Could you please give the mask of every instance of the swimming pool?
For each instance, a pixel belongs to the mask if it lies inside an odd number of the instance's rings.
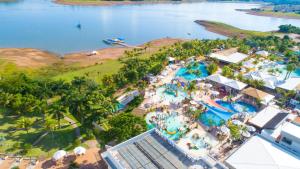
[[[279,77],[283,79],[284,79],[287,73],[286,67],[288,66],[283,62],[274,62],[270,64],[264,65],[262,70],[260,70],[266,73],[269,73],[270,75],[269,71],[273,70],[279,70],[279,72],[277,71],[275,74],[275,76]],[[295,78],[300,77],[300,68],[297,68],[295,71],[291,72],[292,73],[288,76],[291,78]]]
[[[165,113],[159,112],[152,112],[147,114],[145,119],[147,124],[147,128],[150,129],[155,128],[157,124],[158,125],[160,126],[160,130],[163,135],[172,140],[178,140],[181,136],[181,135],[186,129],[184,122],[181,118],[180,116],[174,115],[169,115]]]
[[[291,72],[291,73],[289,77],[291,78],[295,78],[300,77],[300,68],[297,68],[295,71]],[[287,72],[286,67],[285,65],[284,67],[280,69],[282,73],[281,72],[281,77],[285,78],[283,77],[285,77]]]
[[[206,76],[208,76],[208,72],[206,68],[206,65],[204,63],[200,63],[196,66],[193,66],[189,69],[187,67],[183,67],[178,70],[176,74],[177,77],[182,77],[187,80],[194,80],[198,78],[208,77]],[[195,71],[196,70],[198,70],[202,73],[199,75],[194,74],[196,73],[189,73],[189,70]]]
[[[163,100],[165,100],[171,102],[178,103],[185,99],[187,97],[188,97],[187,93],[180,89],[177,89],[177,96],[175,91],[173,92],[168,92],[166,89],[168,88],[165,86],[161,86],[163,87],[159,87],[156,91],[156,94]],[[174,84],[170,84],[168,85],[172,85],[176,86]]]
[[[256,112],[256,108],[253,106],[244,102],[226,102],[220,100],[215,102],[226,109],[228,109],[228,111],[212,106],[207,105],[205,106],[209,109],[207,111],[200,116],[200,121],[207,126],[220,126],[225,123],[225,122],[231,118],[231,116],[237,113],[244,112],[252,113]]]
[[[168,138],[172,140],[178,140],[180,138],[183,131],[180,131],[180,129],[185,129],[183,121],[181,121],[179,116],[171,116],[165,120],[165,124],[164,122],[166,128],[165,129],[161,129],[161,132]]]

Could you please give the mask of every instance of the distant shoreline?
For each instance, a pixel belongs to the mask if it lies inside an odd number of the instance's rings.
[[[129,0],[123,1],[98,1],[92,0],[88,1],[78,0],[55,0],[52,2],[63,5],[80,6],[106,6],[123,5],[134,5],[151,4],[157,4],[174,3],[185,3],[190,1],[180,1],[162,0],[153,0],[135,1],[127,1]]]
[[[0,60],[8,61],[9,62],[14,63],[17,67],[30,68],[32,69],[46,67],[44,66],[49,66],[56,63],[62,62],[66,64],[70,64],[77,63],[84,67],[93,65],[102,62],[103,60],[112,59],[112,60],[117,59],[123,56],[125,51],[134,49],[134,47],[107,47],[109,48],[97,49],[95,50],[98,54],[94,56],[88,56],[87,54],[94,50],[70,53],[69,53],[62,56],[46,51],[40,49],[30,48],[0,48]],[[149,50],[154,50],[159,48],[165,46],[171,45],[177,42],[185,41],[184,39],[172,38],[163,38],[159,39],[155,39],[137,46],[140,47],[145,47],[146,44],[150,44]]]
[[[238,11],[245,12],[246,14],[258,16],[262,16],[278,18],[291,19],[300,19],[300,13],[299,15],[290,13],[277,12],[267,11],[256,11],[249,9],[235,9]]]
[[[204,20],[197,20],[194,22],[202,26],[207,30],[211,32],[215,33],[228,37],[232,37],[245,38],[249,36],[267,36],[272,34],[272,32],[264,32],[248,30],[244,30],[230,25],[219,22],[210,21]]]

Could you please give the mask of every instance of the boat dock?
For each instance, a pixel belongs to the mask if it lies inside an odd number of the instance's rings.
[[[109,39],[103,40],[103,42],[109,45],[119,45],[124,47],[135,48],[142,48],[138,46],[135,46],[127,44],[123,41],[125,39],[121,38],[112,38],[114,39]]]
[[[141,47],[127,44],[123,42],[116,42],[115,44],[125,47],[134,48],[141,48]]]

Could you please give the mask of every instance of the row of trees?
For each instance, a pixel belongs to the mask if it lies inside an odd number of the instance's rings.
[[[292,25],[290,24],[286,25],[280,25],[279,28],[279,32],[286,33],[291,33],[300,34],[300,28]]]

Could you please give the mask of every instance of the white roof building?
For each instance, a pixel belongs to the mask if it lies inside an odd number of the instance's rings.
[[[269,54],[269,52],[264,50],[260,51],[257,51],[255,54],[263,56],[268,56]]]
[[[300,126],[297,125],[290,122],[286,122],[282,127],[280,136],[281,136],[280,144],[284,145],[286,147],[292,151],[296,152],[299,156],[300,154]],[[300,168],[300,165],[299,166]]]
[[[130,102],[136,97],[140,94],[138,90],[133,90],[135,91],[131,91],[129,92],[124,94],[116,99],[120,104],[125,105],[126,105]]]
[[[213,53],[208,57],[219,59],[217,60],[219,60],[223,62],[230,63],[235,63],[235,64],[240,62],[247,58],[248,56],[248,55],[241,53],[237,52],[237,49],[236,48],[232,48],[230,49],[229,49]]]
[[[259,111],[255,117],[249,120],[249,123],[261,129],[263,129],[268,122],[269,122],[276,116],[280,113],[284,111],[274,106],[268,106],[262,110],[260,112]]]
[[[300,78],[290,78],[286,80],[282,83],[283,84],[278,85],[278,87],[286,90],[298,90],[296,89],[300,88]]]
[[[243,77],[254,80],[259,80],[264,81],[264,86],[271,89],[274,89],[279,85],[283,83],[283,79],[280,78],[275,76],[263,73],[258,71],[256,71],[248,73]]]
[[[243,145],[236,151],[227,159],[226,158],[225,164],[229,166],[229,168],[236,169],[300,169],[300,157],[293,153],[285,149],[276,143],[272,142],[266,140],[260,136],[254,136]]]
[[[217,74],[213,74],[215,75],[208,76],[206,79],[210,80],[217,83],[224,85],[237,90],[241,90],[245,88],[248,85],[244,83],[236,80],[230,79],[221,75]]]

